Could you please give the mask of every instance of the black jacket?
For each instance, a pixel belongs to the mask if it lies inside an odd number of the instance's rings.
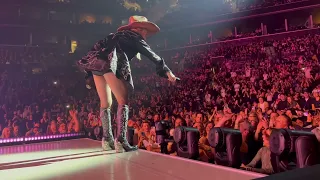
[[[122,31],[110,34],[108,37],[97,42],[87,54],[82,59],[78,61],[78,65],[84,69],[88,74],[87,79],[91,77],[90,71],[102,71],[109,70],[113,72],[118,78],[122,78],[126,81],[133,86],[130,66],[129,62],[139,53],[145,56],[150,60],[156,65],[156,73],[162,77],[167,78],[166,73],[170,71],[170,70],[165,63],[164,60],[155,53],[146,42],[141,35],[135,32],[128,30],[124,30],[126,31]]]

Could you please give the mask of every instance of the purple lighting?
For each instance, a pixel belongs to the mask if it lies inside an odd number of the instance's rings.
[[[0,139],[0,144],[13,143],[15,143],[20,142],[20,143],[32,141],[38,141],[51,139],[55,139],[57,140],[70,137],[74,137],[81,136],[85,134],[84,132],[79,132],[81,133],[74,133],[60,134],[56,135],[40,136],[32,137],[16,138]]]

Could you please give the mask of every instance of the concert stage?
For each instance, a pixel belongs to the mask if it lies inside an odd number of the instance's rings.
[[[20,145],[16,146],[0,147],[0,179],[7,180],[71,180],[69,179],[81,180],[173,180],[246,180],[264,177],[265,175],[230,168],[167,155],[140,150],[135,152],[123,153],[107,152],[101,151],[100,142],[88,139],[78,139],[74,140],[70,140],[32,144]]]

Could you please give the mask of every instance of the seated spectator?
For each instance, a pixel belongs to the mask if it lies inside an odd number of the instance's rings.
[[[34,123],[34,127],[30,130],[27,132],[25,136],[28,137],[37,136],[41,136],[42,134],[40,130],[40,124],[38,123]]]
[[[259,99],[258,108],[261,108],[263,114],[264,113],[265,113],[269,106],[268,102],[263,99],[265,98],[261,97]]]
[[[287,107],[289,109],[300,109],[300,108],[299,104],[295,101],[293,100],[291,96],[288,96],[287,99],[287,104],[288,102]]]
[[[259,123],[258,118],[256,113],[250,113],[248,117],[248,120],[251,125],[254,129],[256,129],[258,124]]]
[[[246,120],[237,118],[239,129],[242,135],[242,143],[240,148],[241,160],[243,164],[248,164],[254,157],[260,148],[261,147],[260,142],[261,141],[256,141],[254,138],[254,130],[250,123]]]
[[[274,127],[276,129],[287,129],[292,128],[291,126],[291,122],[290,118],[286,115],[282,115],[278,116],[275,120]]]
[[[258,152],[251,162],[249,164],[245,165],[241,164],[243,165],[241,167],[246,169],[247,170],[256,172],[261,173],[267,174],[271,174],[274,172],[273,169],[271,162],[271,154],[269,140],[271,134],[271,130],[269,129],[268,129],[263,132],[263,146]],[[257,164],[260,160],[261,161],[262,167],[260,168],[255,168]]]
[[[67,128],[65,123],[60,123],[59,125],[58,132],[59,130],[59,134],[66,134],[67,132]]]
[[[206,126],[204,133],[204,134],[201,138],[200,136],[199,144],[199,148],[200,160],[204,162],[213,162],[214,160],[214,148],[211,147],[208,140],[209,133],[210,131],[214,126],[212,123],[208,123]]]
[[[140,148],[144,148],[150,151],[153,151],[160,152],[160,148],[158,144],[157,145],[155,140],[156,136],[154,127],[152,131],[151,130],[149,123],[150,122],[144,121],[142,124],[140,131],[138,135],[138,147]]]
[[[319,127],[314,129],[313,128],[312,133],[314,133],[316,137],[320,144],[320,128]]]
[[[58,126],[56,121],[54,120],[53,119],[48,127],[47,132],[46,134],[49,135],[54,135],[59,134],[58,127],[56,126]]]
[[[313,90],[314,103],[313,101],[312,105],[312,109],[315,110],[317,109],[320,110],[320,88],[318,89]]]
[[[171,128],[169,132],[170,139],[173,139],[174,133],[175,128],[177,128],[181,126],[187,126],[187,124],[185,120],[180,116],[177,116],[177,117],[174,122],[174,128]],[[167,149],[170,155],[171,155],[175,156],[176,154],[177,146],[175,142],[168,142]]]
[[[12,137],[12,133],[10,129],[10,128],[7,127],[3,129],[2,132],[1,138],[11,138]]]
[[[281,94],[279,99],[277,99],[275,105],[276,105],[276,109],[279,111],[280,111],[284,110],[288,108],[288,104],[286,100],[286,96],[283,94]]]
[[[24,137],[23,136],[19,130],[19,126],[17,125],[16,124],[13,128],[13,133],[12,137],[16,138],[20,137]]]
[[[300,104],[299,102],[301,108],[306,111],[312,109],[312,105],[314,101],[314,99],[310,97],[308,92],[306,90],[303,94],[303,96],[304,98],[300,100]]]

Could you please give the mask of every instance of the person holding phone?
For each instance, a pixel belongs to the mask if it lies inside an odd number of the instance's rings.
[[[144,148],[148,150],[153,151],[155,143],[155,129],[153,126],[151,129],[149,122],[146,121],[142,123],[142,127],[139,133],[138,134],[138,147],[140,148]]]
[[[262,135],[263,141],[263,147],[258,151],[256,155],[250,163],[246,165],[242,164],[241,167],[243,169],[250,171],[267,174],[271,174],[274,173],[273,167],[272,166],[271,161],[270,140],[270,136],[272,132],[272,130],[271,129],[267,129],[263,131],[263,137]],[[257,163],[260,161],[262,165],[261,168],[257,168]]]
[[[103,133],[102,148],[105,150],[116,150],[116,152],[134,151],[138,149],[137,146],[132,146],[128,143],[127,136],[127,127],[129,115],[128,95],[134,88],[132,75],[130,65],[130,61],[135,57],[141,60],[140,54],[144,55],[156,65],[156,71],[159,76],[166,78],[171,82],[174,82],[178,79],[168,67],[163,59],[154,52],[146,42],[147,37],[155,34],[160,31],[160,28],[155,24],[149,21],[146,17],[140,16],[131,16],[129,19],[129,24],[119,27],[116,33],[112,33],[105,38],[97,42],[91,50],[80,60],[78,62],[79,67],[87,72],[86,80],[89,84],[93,78],[93,81],[99,96],[101,109],[99,110],[103,128]],[[117,135],[115,140],[111,128],[111,112],[110,108],[112,103],[112,93],[113,93],[118,103],[117,116],[116,120],[117,124]]]

